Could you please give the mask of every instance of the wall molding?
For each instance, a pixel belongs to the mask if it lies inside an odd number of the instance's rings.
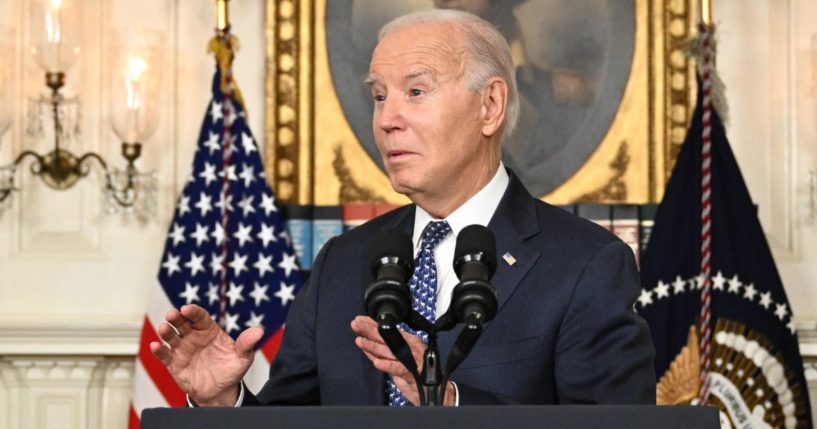
[[[135,356],[138,351],[141,324],[127,322],[61,322],[56,325],[52,323],[12,322],[0,319],[0,356],[11,355],[52,356],[56,355],[79,356],[101,355],[106,356]]]

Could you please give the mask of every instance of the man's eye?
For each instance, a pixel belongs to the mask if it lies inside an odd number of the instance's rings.
[[[376,94],[376,95],[373,96],[374,101],[377,102],[381,102],[385,100],[385,96]]]
[[[414,89],[410,89],[409,92],[410,96],[414,97],[418,96],[423,95],[424,91],[420,89],[412,88]]]

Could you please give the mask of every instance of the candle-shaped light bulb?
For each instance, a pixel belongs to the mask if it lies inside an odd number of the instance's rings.
[[[147,64],[141,57],[130,57],[127,62],[126,78],[125,80],[127,101],[126,103],[128,112],[127,117],[127,143],[136,143],[139,135],[139,112],[142,104],[141,97],[141,85],[140,81],[144,72],[147,68]]]
[[[45,15],[46,40],[49,48],[49,55],[51,58],[51,63],[52,71],[57,71],[60,67],[60,43],[62,38],[61,31],[60,13],[62,6],[62,0],[51,0],[49,8]]]

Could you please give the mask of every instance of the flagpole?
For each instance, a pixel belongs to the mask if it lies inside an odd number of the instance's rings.
[[[711,131],[713,74],[714,53],[712,36],[714,29],[712,22],[712,9],[711,0],[701,0],[701,21],[699,25],[701,44],[701,64],[703,92],[702,109],[703,113],[702,124],[701,205],[701,258],[699,275],[701,291],[700,330],[700,352],[701,356],[699,397],[702,405],[707,402],[709,395],[709,387],[708,377],[711,367],[711,358],[712,354],[711,345],[712,332],[711,309],[711,203]]]
[[[229,172],[232,161],[232,147],[233,142],[232,129],[232,123],[234,118],[232,70],[233,50],[233,41],[230,28],[228,9],[229,0],[215,0],[216,12],[216,44],[222,45],[223,49],[216,49],[215,51],[218,67],[221,73],[221,85],[223,100],[221,107],[224,121],[220,140],[223,146],[223,156],[221,169],[222,183],[220,195],[221,203],[221,226],[225,236],[221,248],[221,279],[219,287],[219,324],[226,329],[228,274],[228,260],[230,236],[229,226],[230,182]]]
[[[216,30],[221,33],[227,31],[230,25],[229,20],[228,6],[229,0],[215,0],[216,6]]]

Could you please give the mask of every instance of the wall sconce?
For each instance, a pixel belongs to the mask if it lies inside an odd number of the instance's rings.
[[[0,212],[9,206],[13,191],[19,191],[15,184],[16,169],[27,160],[31,160],[30,171],[50,187],[58,190],[69,189],[80,179],[88,175],[94,162],[102,168],[105,179],[104,190],[107,200],[109,213],[124,209],[129,212],[137,211],[140,216],[149,216],[155,213],[155,173],[140,173],[134,163],[141,156],[142,143],[155,132],[158,121],[158,102],[164,47],[163,37],[158,33],[149,32],[113,33],[106,52],[110,67],[106,67],[108,98],[108,119],[121,143],[121,152],[127,163],[124,170],[112,169],[101,155],[91,151],[78,155],[67,149],[79,134],[80,105],[77,97],[66,98],[60,91],[65,84],[66,73],[80,56],[80,8],[75,0],[33,0],[30,7],[29,40],[29,51],[37,64],[45,73],[45,82],[51,93],[29,100],[29,109],[26,126],[26,135],[37,140],[53,139],[53,149],[44,155],[27,149],[15,156],[11,164],[0,168]],[[0,136],[11,120],[12,112],[0,111]]]

